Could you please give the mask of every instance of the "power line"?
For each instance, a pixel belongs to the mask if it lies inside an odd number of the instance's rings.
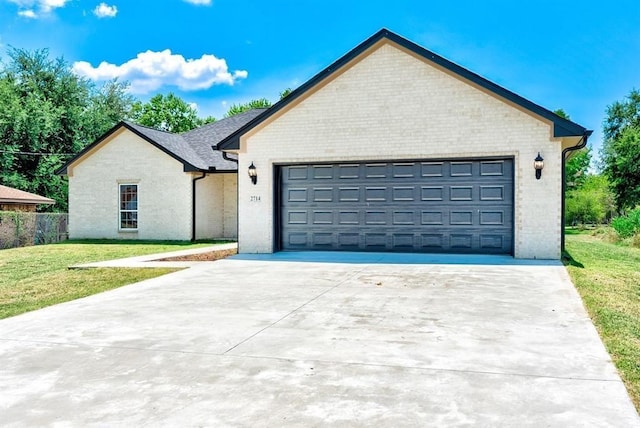
[[[0,150],[0,153],[4,153],[18,155],[44,156],[74,156],[77,154],[73,153],[58,153],[36,152],[15,151],[5,150]]]

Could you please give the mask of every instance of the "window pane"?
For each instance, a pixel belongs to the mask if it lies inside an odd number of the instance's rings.
[[[120,229],[137,229],[137,211],[138,207],[137,202],[137,185],[120,185]]]
[[[121,221],[119,226],[123,229],[136,229],[137,227],[137,212],[121,212],[120,217]]]

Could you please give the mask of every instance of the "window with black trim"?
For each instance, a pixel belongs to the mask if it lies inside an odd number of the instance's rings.
[[[138,184],[120,184],[119,187],[120,202],[119,207],[119,212],[120,230],[138,230]]]

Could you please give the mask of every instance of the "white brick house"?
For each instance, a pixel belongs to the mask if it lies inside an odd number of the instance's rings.
[[[383,29],[224,140],[217,147],[239,156],[238,196],[239,252],[244,253],[267,253],[282,250],[398,251],[511,254],[517,258],[559,259],[561,250],[562,190],[563,159],[570,150],[583,146],[591,132],[389,31]],[[533,164],[539,152],[545,161],[541,177],[537,180]],[[251,164],[255,166],[256,184],[246,175]]]
[[[63,166],[57,173],[69,177],[69,238],[176,240],[227,238],[237,238],[237,159],[213,148],[217,143],[258,115],[264,110],[253,110],[242,114],[224,119],[183,134],[168,133],[126,122],[121,122]]]

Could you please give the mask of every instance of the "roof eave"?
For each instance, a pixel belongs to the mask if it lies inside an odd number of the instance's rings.
[[[103,141],[107,139],[119,129],[123,126],[126,126],[126,122],[120,121],[104,134],[95,141],[89,145],[79,152],[59,168],[53,173],[56,175],[67,175],[67,171],[69,166],[88,152]]]
[[[162,151],[183,164],[183,172],[206,172],[207,169],[200,168],[195,166],[169,150],[152,139],[134,128],[124,121],[121,121],[113,127],[93,143],[86,147],[67,162],[54,173],[57,175],[68,175],[68,167],[92,149],[101,143],[112,135],[123,126],[125,128]]]
[[[308,90],[378,42],[385,38],[422,57],[495,94],[496,95],[525,109],[536,115],[552,122],[553,126],[554,137],[581,136],[589,130],[569,120],[564,119],[549,110],[526,99],[505,88],[494,83],[481,76],[394,33],[387,29],[383,28],[347,53],[279,101],[267,110],[227,137],[218,144],[218,150],[240,150],[240,138],[250,130],[267,119],[303,94]]]
[[[44,200],[46,201],[38,200],[22,199],[4,198],[0,198],[0,203],[7,204],[19,204],[38,205],[42,204],[51,205],[55,204],[55,200]]]

